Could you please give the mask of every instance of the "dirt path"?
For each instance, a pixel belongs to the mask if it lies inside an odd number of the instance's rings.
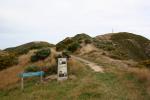
[[[94,63],[79,57],[72,55],[71,56],[72,58],[80,61],[83,62],[96,72],[104,72],[102,68],[102,66],[100,66]]]

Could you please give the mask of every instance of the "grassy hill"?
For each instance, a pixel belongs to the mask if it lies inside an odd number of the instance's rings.
[[[39,49],[49,47],[54,47],[54,45],[47,42],[39,41],[35,42],[37,41],[28,43],[15,47],[8,48],[3,51],[6,51],[12,53],[14,53],[16,55],[20,55],[28,53],[29,51],[35,49]]]
[[[5,69],[14,65],[17,65],[19,62],[19,56],[21,56],[28,53],[28,52],[32,50],[36,50],[44,48],[50,48],[55,46],[52,44],[47,43],[49,42],[36,41],[38,42],[32,42],[21,45],[16,47],[8,48],[4,50],[1,50],[0,53],[0,70],[1,70]]]
[[[85,46],[87,45],[85,44],[91,44],[95,46],[96,48],[101,49],[107,52],[108,54],[108,56],[118,59],[128,59],[141,60],[145,60],[149,58],[148,54],[150,50],[148,49],[146,49],[150,43],[150,41],[144,37],[130,33],[125,32],[121,32],[119,33],[112,33],[104,35],[101,35],[93,38],[85,34],[77,34],[77,35],[73,37],[67,38],[60,42],[56,45],[57,50],[66,50],[71,51],[67,48],[71,48],[69,47],[76,45],[76,47],[74,51]]]
[[[70,77],[69,80],[62,82],[57,82],[54,78],[54,80],[45,81],[47,82],[40,84],[39,82],[39,78],[34,77],[29,80],[25,80],[25,88],[23,92],[20,89],[20,82],[10,87],[8,87],[2,90],[0,90],[0,96],[1,100],[10,100],[8,99],[15,100],[20,100],[20,98],[23,100],[28,100],[26,99],[32,100],[36,99],[37,100],[148,100],[150,99],[149,88],[150,81],[148,81],[149,70],[139,69],[129,69],[129,71],[124,69],[113,66],[105,66],[105,73],[102,73],[94,72],[87,66],[80,62],[76,61],[70,61],[72,62],[67,62],[69,63],[69,67],[72,68],[73,66],[72,72],[74,73],[69,73]],[[73,76],[74,74],[74,78],[70,78]]]
[[[149,40],[144,37],[130,33],[120,33],[112,35],[111,40],[115,42],[124,50],[125,50],[128,55],[129,58],[136,59],[140,59],[144,60],[149,58],[149,56],[147,56],[146,52],[146,48],[150,42]]]
[[[30,100],[150,100],[150,72],[149,67],[150,63],[150,58],[149,54],[150,50],[150,41],[142,36],[136,35],[132,33],[122,32],[118,33],[113,33],[92,37],[89,36],[84,33],[75,35],[74,37],[69,37],[56,44],[57,52],[53,47],[55,46],[45,42],[33,42],[16,47],[12,48],[5,49],[4,51],[0,51],[0,56],[10,56],[10,54],[15,54],[17,55],[12,57],[18,57],[18,64],[10,67],[1,71],[0,72],[0,79],[4,79],[0,83],[0,99],[3,100],[21,100],[19,99],[25,100],[29,99]],[[56,80],[57,68],[57,60],[58,54],[63,51],[66,55],[69,51],[69,53],[74,55],[88,60],[102,67],[105,73],[94,72],[87,64],[72,58],[68,59],[68,69],[69,79],[60,83]],[[20,79],[16,76],[31,66],[36,66],[41,69],[43,68],[41,66],[45,66],[44,68],[48,68],[48,72],[45,77],[45,81],[42,83],[39,82],[39,77],[33,77],[25,80],[25,87],[24,91],[20,91]],[[30,58],[38,57],[42,58],[32,62]],[[50,48],[50,51],[44,51]],[[48,80],[47,77],[52,77]],[[45,58],[43,59],[43,54]],[[6,59],[2,61],[7,61]]]
[[[147,49],[146,48],[150,43],[150,41],[144,37],[138,35],[132,34],[134,33],[121,32],[119,33],[107,34],[103,36],[99,36],[95,38],[95,44],[98,48],[103,49],[109,52],[110,56],[111,57],[119,59],[126,59],[143,60],[148,59],[149,57],[146,52],[149,52],[145,50]]]

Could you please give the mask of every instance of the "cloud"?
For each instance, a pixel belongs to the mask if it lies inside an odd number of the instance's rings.
[[[34,37],[29,40],[34,40],[39,39],[40,34],[44,34],[45,38],[50,36],[50,40],[55,43],[66,36],[67,35],[71,36],[75,34],[83,32],[88,33],[93,36],[100,34],[111,32],[111,31],[113,27],[115,32],[123,31],[127,31],[136,33],[141,35],[148,36],[146,37],[150,38],[149,32],[150,30],[148,27],[150,26],[148,20],[149,22],[150,10],[150,2],[147,0],[122,0],[124,1],[116,0],[5,0],[1,0],[0,3],[0,35],[3,34],[15,34],[24,34],[24,36],[29,35],[33,36]],[[21,41],[29,41],[28,37],[25,39]],[[57,40],[53,40],[54,37],[58,37]]]

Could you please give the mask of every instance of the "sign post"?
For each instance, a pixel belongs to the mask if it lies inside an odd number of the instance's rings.
[[[44,73],[43,71],[38,71],[40,72],[31,72],[19,74],[19,77],[21,77],[21,90],[25,89],[24,88],[24,78],[26,78],[36,76],[40,76],[40,81],[42,82],[43,81],[43,77]]]
[[[58,68],[57,77],[58,75],[57,79],[58,81],[67,80],[68,79],[67,68],[67,58],[58,58]]]
[[[21,90],[25,89],[24,88],[24,78],[22,76],[21,81]]]

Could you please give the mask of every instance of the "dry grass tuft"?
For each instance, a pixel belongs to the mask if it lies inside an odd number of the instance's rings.
[[[68,67],[68,69],[70,74],[75,74],[75,75],[82,70],[85,66],[81,63],[73,59],[69,59],[68,64],[69,69]]]
[[[17,83],[15,82],[19,81],[19,79],[17,75],[24,70],[24,68],[19,66],[15,66],[10,68],[9,68],[0,72],[0,80],[1,78],[0,83],[0,89],[3,88],[4,88],[9,85],[12,84]]]
[[[129,68],[129,72],[130,72],[136,75],[141,82],[144,81],[142,82],[147,81],[149,81],[150,84],[150,76],[149,78],[150,74],[150,70],[146,68]]]
[[[150,70],[146,68],[129,68],[128,72],[129,70],[129,72],[137,77],[138,81],[145,84],[147,91],[147,92],[150,96]]]

